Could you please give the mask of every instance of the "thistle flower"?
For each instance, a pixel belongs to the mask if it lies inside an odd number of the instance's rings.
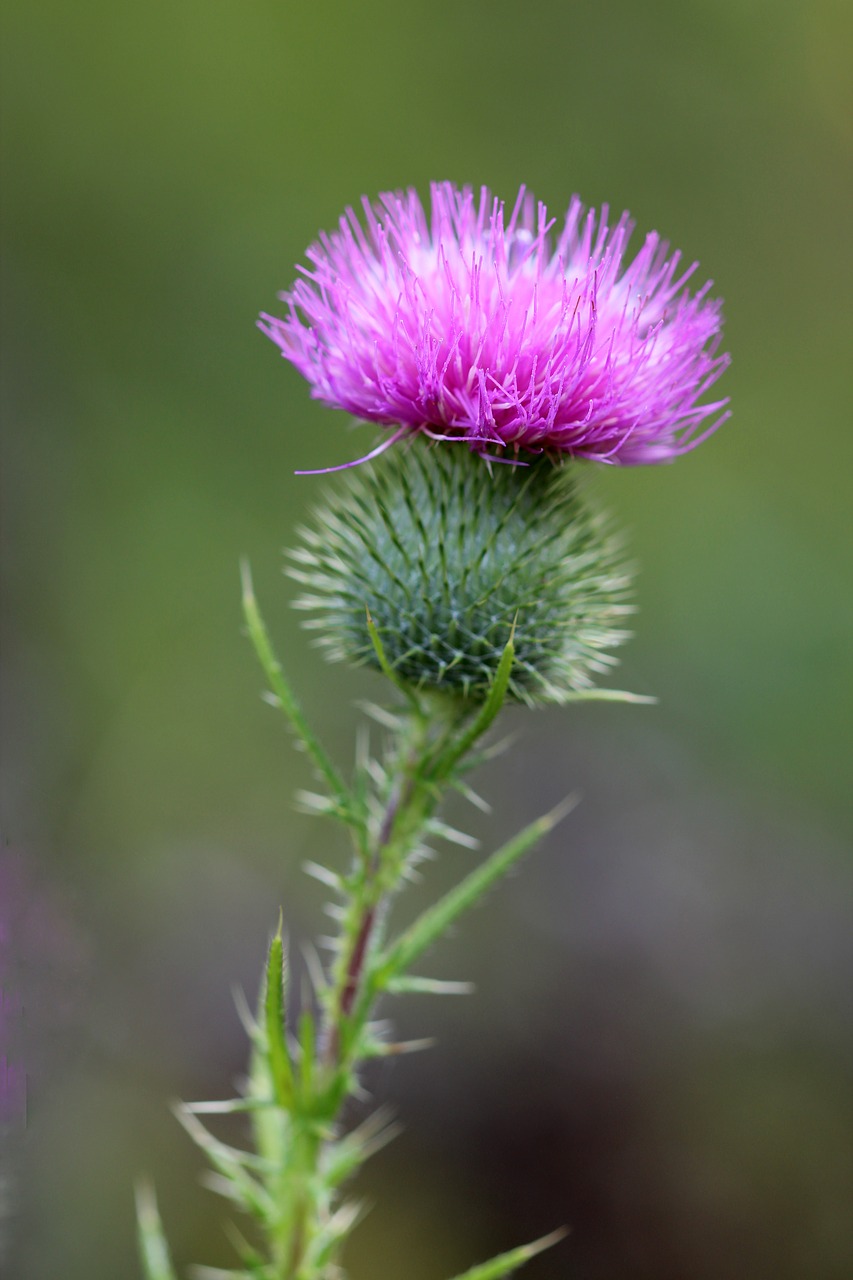
[[[393,672],[406,683],[482,702],[489,693],[510,634],[514,637],[515,656],[509,688],[511,698],[529,703],[564,702],[590,688],[594,674],[608,671],[615,659],[606,651],[624,642],[630,578],[618,539],[580,497],[573,467],[535,458],[527,468],[493,467],[491,477],[474,453],[414,441],[356,470],[316,513],[311,528],[301,529],[302,544],[291,553],[290,573],[305,589],[295,605],[314,614],[307,622],[330,659],[380,666],[367,621],[372,619]]]
[[[375,206],[363,200],[364,226],[349,208],[337,228],[309,248],[301,279],[281,297],[290,307],[285,319],[264,315],[259,325],[311,384],[313,397],[391,430],[380,450],[410,432],[468,444],[473,453],[513,459],[521,453],[563,454],[620,464],[664,462],[693,448],[724,420],[726,399],[701,402],[729,362],[718,350],[721,334],[720,302],[709,298],[710,281],[692,295],[685,286],[698,264],[680,272],[680,256],[652,232],[632,261],[626,255],[633,224],[626,213],[611,227],[607,205],[598,214],[573,197],[561,229],[522,187],[507,221],[503,204],[484,187],[479,194],[444,183],[432,185],[429,220],[415,191],[382,195]]]

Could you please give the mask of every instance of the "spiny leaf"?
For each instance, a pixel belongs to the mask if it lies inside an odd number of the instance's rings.
[[[420,711],[420,705],[417,697],[412,687],[400,679],[389,662],[378,630],[367,606],[365,608],[367,629],[377,660],[382,671],[403,696],[408,700],[415,710]]]
[[[428,774],[437,782],[448,776],[456,762],[465,756],[478,739],[483,736],[498,714],[507,696],[515,653],[514,636],[515,628],[513,624],[486,700],[468,727],[432,764]]]
[[[384,990],[391,979],[405,972],[411,963],[439,937],[461,915],[469,908],[535,844],[555,826],[577,803],[575,796],[570,798],[549,814],[534,821],[487,859],[433,906],[427,909],[378,961],[374,974],[375,987]]]
[[[565,1229],[560,1229],[539,1240],[503,1254],[485,1263],[474,1267],[453,1279],[455,1280],[502,1280],[535,1256],[553,1246],[565,1237],[567,1233]]]
[[[256,1147],[270,1167],[278,1167],[282,1158],[287,1136],[288,1116],[276,1102],[274,1086],[267,1040],[265,1007],[266,983],[264,978],[261,990],[257,1019],[250,1022],[252,1047],[248,1079],[245,1086],[248,1099],[258,1104],[251,1110],[252,1129]]]
[[[275,1096],[279,1104],[286,1109],[292,1108],[294,1097],[294,1085],[293,1072],[287,1047],[285,1027],[286,1005],[284,957],[282,933],[282,921],[280,917],[277,931],[270,943],[266,973],[266,980],[264,1000],[265,1024],[270,1068]]]
[[[138,1230],[138,1241],[145,1280],[177,1280],[166,1239],[163,1230],[153,1189],[147,1182],[140,1182],[136,1188],[136,1211]]]
[[[345,812],[348,808],[348,791],[336,768],[310,729],[297,700],[291,689],[273,649],[256,601],[248,562],[244,560],[241,564],[243,596],[243,611],[249,635],[258,658],[278,702],[319,773],[326,779],[335,801]]]

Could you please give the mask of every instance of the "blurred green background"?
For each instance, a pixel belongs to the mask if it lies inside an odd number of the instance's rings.
[[[631,212],[700,262],[725,299],[733,420],[675,468],[598,472],[593,486],[628,528],[641,568],[637,637],[625,654],[619,684],[659,695],[657,708],[593,707],[512,717],[518,745],[479,780],[496,813],[477,825],[485,843],[579,787],[584,803],[515,880],[430,960],[433,974],[477,980],[474,1000],[403,1002],[392,1013],[402,1034],[438,1034],[438,1048],[370,1078],[375,1097],[398,1107],[407,1131],[369,1170],[361,1189],[374,1207],[352,1243],[352,1280],[437,1280],[565,1221],[570,1239],[529,1267],[530,1280],[828,1280],[853,1274],[849,835],[851,338],[849,8],[840,0],[527,0],[366,0],[362,2],[9,0],[4,13],[4,844],[18,871],[12,911],[29,1078],[28,1127],[12,1137],[4,1274],[22,1280],[127,1280],[136,1276],[130,1186],[140,1169],[155,1177],[178,1261],[228,1262],[216,1201],[196,1187],[197,1158],[166,1109],[170,1097],[225,1097],[245,1058],[230,985],[254,986],[268,932],[282,903],[296,944],[322,929],[322,894],[298,869],[308,852],[344,857],[335,834],[292,812],[291,792],[309,778],[276,716],[257,699],[262,682],[240,627],[237,558],[249,555],[263,609],[311,715],[342,761],[350,755],[357,698],[380,693],[373,676],[326,667],[298,628],[279,554],[322,482],[291,473],[358,455],[370,437],[320,405],[252,324],[290,282],[307,243],[362,195],[447,177],[512,197],[523,181],[559,215],[572,193]],[[430,892],[460,872],[468,855],[454,850],[428,873]]]

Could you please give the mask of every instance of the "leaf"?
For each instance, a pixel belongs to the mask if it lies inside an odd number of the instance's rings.
[[[466,730],[437,757],[427,775],[438,782],[447,777],[457,762],[462,759],[476,742],[488,729],[498,714],[507,695],[515,653],[514,638],[515,623],[503,652],[486,700]]]
[[[479,1265],[454,1278],[454,1280],[502,1280],[535,1256],[553,1246],[565,1237],[568,1232],[564,1229],[559,1229],[549,1235],[529,1244],[500,1255],[489,1261]]]
[[[277,931],[270,943],[267,963],[264,1008],[267,1049],[274,1093],[278,1104],[288,1110],[292,1109],[295,1089],[293,1071],[286,1043],[285,1020],[286,1015],[285,994],[285,961],[282,936],[282,920],[280,915]]]
[[[246,1083],[247,1097],[256,1104],[250,1111],[255,1147],[270,1167],[278,1167],[282,1159],[287,1136],[289,1117],[276,1102],[269,1055],[266,1039],[264,1006],[265,980],[261,994],[259,1017],[260,1022],[252,1039],[252,1048],[249,1073]]]
[[[389,662],[378,630],[368,608],[366,606],[366,624],[371,643],[382,671],[386,676],[417,712],[420,712],[420,703],[413,689],[398,676]]]
[[[169,1248],[163,1230],[153,1189],[149,1183],[141,1182],[137,1184],[135,1197],[139,1248],[145,1280],[178,1280],[171,1259]]]
[[[385,990],[391,980],[404,973],[412,962],[419,956],[460,916],[468,909],[534,845],[556,825],[577,803],[576,797],[570,797],[553,811],[530,824],[515,837],[495,852],[414,922],[379,960],[374,973],[374,986]]]
[[[327,781],[341,817],[349,813],[349,793],[336,768],[310,729],[273,649],[256,601],[248,562],[244,560],[241,564],[243,612],[249,636],[278,704],[286,715],[294,732],[319,772]]]

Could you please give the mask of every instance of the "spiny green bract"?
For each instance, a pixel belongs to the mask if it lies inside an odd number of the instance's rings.
[[[349,473],[341,489],[328,493],[310,528],[301,528],[302,545],[291,553],[290,574],[306,589],[295,605],[318,614],[305,625],[320,631],[319,642],[331,659],[380,666],[366,625],[369,610],[391,668],[407,683],[480,701],[485,698],[514,625],[515,656],[509,695],[528,703],[568,700],[616,661],[605,652],[627,638],[619,623],[630,609],[625,599],[630,580],[614,538],[581,499],[571,465],[534,457],[529,466],[491,465],[462,446],[432,445],[414,440]]]

